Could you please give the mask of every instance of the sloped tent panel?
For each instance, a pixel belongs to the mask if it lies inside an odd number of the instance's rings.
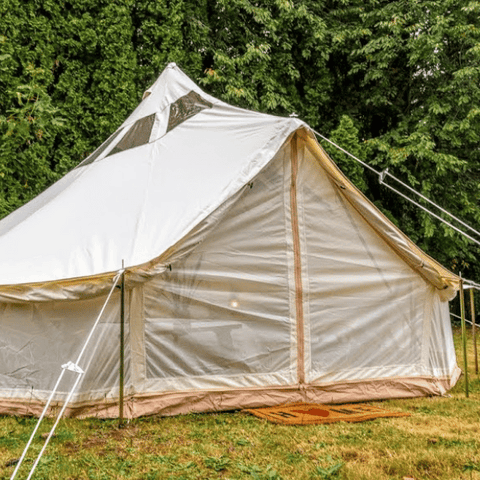
[[[272,117],[231,107],[205,94],[172,65],[146,93],[145,99],[107,143],[51,189],[0,223],[0,245],[28,247],[24,234],[35,232],[45,220],[51,229],[49,235],[39,231],[41,249],[33,243],[20,272],[21,255],[7,263],[0,292],[2,301],[0,315],[5,334],[0,342],[0,412],[38,414],[54,383],[61,364],[74,359],[103,302],[121,258],[127,259],[127,415],[170,414],[276,404],[289,401],[349,402],[369,399],[440,394],[453,385],[458,377],[446,299],[451,298],[459,279],[425,255],[374,208],[340,173],[299,120]],[[117,416],[118,410],[118,333],[119,295],[115,292],[86,358],[87,374],[79,386],[69,413],[73,415]],[[70,386],[68,377],[54,401],[62,402]]]
[[[110,280],[123,262],[131,269],[140,268],[162,254],[235,193],[265,166],[290,134],[304,124],[300,121],[269,116],[234,108],[205,94],[175,66],[170,66],[153,86],[152,91],[119,129],[114,141],[107,141],[108,145],[92,162],[88,159],[45,192],[0,222],[0,301],[53,300],[76,298],[101,292],[95,281],[107,292]],[[171,105],[192,91],[205,100],[205,108],[195,108],[196,113],[187,112],[187,118],[168,131]],[[148,143],[122,149],[115,154],[109,155],[139,122],[154,114],[156,119]],[[70,279],[69,288],[63,288],[62,280]],[[80,293],[75,297],[75,287]],[[85,280],[92,277],[92,284]],[[93,291],[86,289],[93,285]]]

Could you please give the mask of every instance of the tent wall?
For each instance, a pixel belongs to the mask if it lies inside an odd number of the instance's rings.
[[[217,388],[239,388],[257,386],[296,384],[296,333],[289,300],[289,261],[286,231],[284,185],[284,159],[288,157],[288,145],[265,170],[255,178],[217,226],[192,253],[171,265],[171,269],[144,286],[146,371],[147,391],[162,391]]]
[[[398,396],[444,392],[458,375],[448,314],[448,303],[441,301],[436,289],[405,263],[342,196],[339,189],[325,174],[318,160],[300,136],[285,145],[266,169],[258,175],[224,217],[191,254],[172,264],[172,270],[145,285],[145,302],[147,377],[145,392],[156,393],[226,390],[261,388],[268,390],[300,384],[299,372],[304,371],[306,384],[297,388],[322,388],[343,382],[369,382],[376,385],[377,395],[390,396],[392,391]],[[299,352],[294,247],[292,195],[292,158],[299,163],[296,189],[300,246],[303,324],[303,360]],[[365,393],[355,385],[351,387],[350,401],[365,398]],[[399,378],[397,388],[382,379]],[[298,369],[298,362],[304,360],[303,368]],[[436,348],[431,348],[433,334]]]
[[[172,270],[145,285],[146,339],[147,375],[146,389],[135,400],[135,414],[156,413],[169,414],[259,406],[296,401],[346,402],[396,397],[442,394],[456,382],[458,375],[450,328],[447,302],[442,301],[437,289],[405,263],[342,196],[341,191],[324,173],[319,161],[300,136],[285,145],[268,167],[256,177],[213,229],[199,241],[193,252],[172,264]],[[299,296],[295,275],[294,229],[298,223],[301,291]],[[292,201],[292,175],[297,176],[294,191],[298,212]],[[294,169],[291,161],[298,162],[298,172]],[[299,380],[303,370],[306,382]],[[298,310],[298,298],[303,302]]]
[[[165,271],[130,290],[127,301],[127,416],[157,413],[168,414],[228,409],[293,401],[339,402],[445,393],[458,376],[446,302],[442,302],[437,290],[400,258],[343,196],[341,188],[324,173],[321,159],[302,135],[293,135],[265,168],[167,253]],[[58,375],[60,364],[74,360],[104,301],[104,296],[88,300],[1,305],[5,325],[0,346],[0,412],[38,413]],[[119,295],[115,294],[86,357],[88,372],[72,402],[71,415],[115,416],[117,412],[118,384]],[[57,401],[63,400],[71,382],[61,388]]]
[[[16,413],[27,414],[36,412],[38,403],[46,402],[61,372],[61,365],[77,359],[90,330],[105,301],[104,296],[91,299],[71,302],[51,302],[12,304],[0,304],[0,314],[2,318],[2,335],[0,339],[0,406],[9,402],[18,402]],[[74,401],[79,402],[118,397],[119,346],[119,295],[115,293],[106,308],[95,334],[86,351],[80,366],[86,371],[77,389]],[[74,381],[74,374],[67,372],[60,384],[54,402],[60,402],[65,399]],[[126,353],[126,384],[130,384],[130,356],[128,347]]]
[[[298,186],[304,294],[306,360],[307,382],[317,384],[350,380],[368,380],[382,378],[426,376],[448,377],[456,368],[447,303],[441,302],[437,291],[400,258],[375,232],[341,194],[342,190],[330,179],[313,153],[304,142],[299,142],[299,171]],[[443,353],[441,359],[429,351],[431,331],[435,331],[435,350]],[[438,308],[442,303],[446,308]]]

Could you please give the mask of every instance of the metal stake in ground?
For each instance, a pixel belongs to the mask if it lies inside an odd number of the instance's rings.
[[[469,383],[468,376],[467,353],[466,328],[465,319],[465,302],[464,295],[463,280],[460,272],[460,299],[461,319],[462,337],[463,349],[464,365],[465,385],[465,389],[466,397],[469,398]]]
[[[477,348],[476,337],[476,324],[474,296],[474,288],[470,288],[470,306],[471,310],[472,328],[473,345],[474,353],[475,368],[475,372],[478,376],[479,371],[478,364]]]

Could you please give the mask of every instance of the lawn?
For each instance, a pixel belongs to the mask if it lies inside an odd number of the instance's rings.
[[[463,376],[448,396],[378,402],[371,403],[392,410],[412,413],[410,417],[384,418],[357,424],[340,423],[321,426],[279,426],[239,412],[200,414],[163,418],[154,416],[132,420],[122,429],[118,429],[118,422],[111,420],[88,419],[84,420],[63,419],[44,455],[33,479],[134,479],[138,480],[169,479],[185,480],[209,478],[267,480],[292,479],[446,479],[480,479],[480,377],[474,374],[472,341],[469,337],[470,398],[465,398]],[[9,479],[15,467],[7,465],[20,455],[37,421],[31,418],[0,417],[0,480]],[[38,433],[29,456],[16,478],[25,479],[36,452],[40,450],[43,441]],[[463,368],[460,346],[460,331],[455,329],[458,363]],[[40,431],[45,432],[52,421],[48,419]]]

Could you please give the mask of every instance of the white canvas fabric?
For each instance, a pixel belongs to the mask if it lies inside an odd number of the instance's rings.
[[[91,276],[119,270],[123,259],[126,267],[136,266],[152,260],[174,244],[203,219],[235,193],[265,166],[289,135],[303,124],[299,120],[274,117],[234,108],[201,93],[215,105],[203,110],[165,135],[149,143],[108,156],[121,135],[93,162],[77,168],[41,195],[0,222],[0,285],[22,284]],[[146,98],[118,131],[131,125],[143,115],[164,112],[172,102],[192,91],[202,91],[172,64],[152,87],[153,93]]]
[[[295,383],[295,366],[290,360],[296,356],[294,322],[290,317],[287,245],[284,223],[284,149],[271,164],[255,178],[208,237],[187,256],[172,265],[172,269],[145,285],[145,341],[148,390],[154,391],[209,388],[213,385],[234,388],[268,385],[287,385]]]
[[[434,289],[399,257],[391,249],[341,195],[308,149],[302,149],[299,183],[299,193],[301,209],[299,213],[302,236],[302,262],[304,269],[305,324],[309,326],[305,341],[309,348],[306,357],[307,378],[309,382],[336,382],[352,378],[363,379],[423,375],[447,376],[456,366],[450,337],[441,335],[437,339],[443,346],[445,364],[434,368],[422,359],[423,351],[428,348],[425,333],[426,324],[435,327],[442,325],[442,315],[432,304],[442,303]]]
[[[46,401],[58,378],[61,365],[76,359],[105,300],[103,297],[71,302],[50,302],[11,304],[0,304],[2,335],[0,339],[0,399],[23,399],[26,408],[31,401]],[[81,367],[86,371],[77,390],[76,400],[95,398],[101,398],[107,395],[118,395],[119,345],[119,295],[117,294],[108,305],[94,336],[86,351]],[[65,400],[75,377],[68,373],[60,384],[56,401]],[[129,348],[126,349],[127,381],[129,381]]]
[[[145,94],[143,101],[121,127],[87,159],[44,193],[0,222],[0,413],[36,413],[48,397],[64,363],[75,359],[112,285],[112,280],[124,260],[126,268],[126,367],[125,390],[128,416],[155,413],[170,414],[317,399],[335,402],[444,393],[458,377],[447,305],[458,287],[458,278],[426,255],[385,218],[340,172],[314,139],[306,125],[297,119],[275,117],[232,107],[204,93],[172,63]],[[73,398],[71,415],[116,416],[119,393],[119,293],[115,292],[106,308],[97,332],[80,365],[86,372]],[[63,401],[73,380],[67,374],[54,400]]]

